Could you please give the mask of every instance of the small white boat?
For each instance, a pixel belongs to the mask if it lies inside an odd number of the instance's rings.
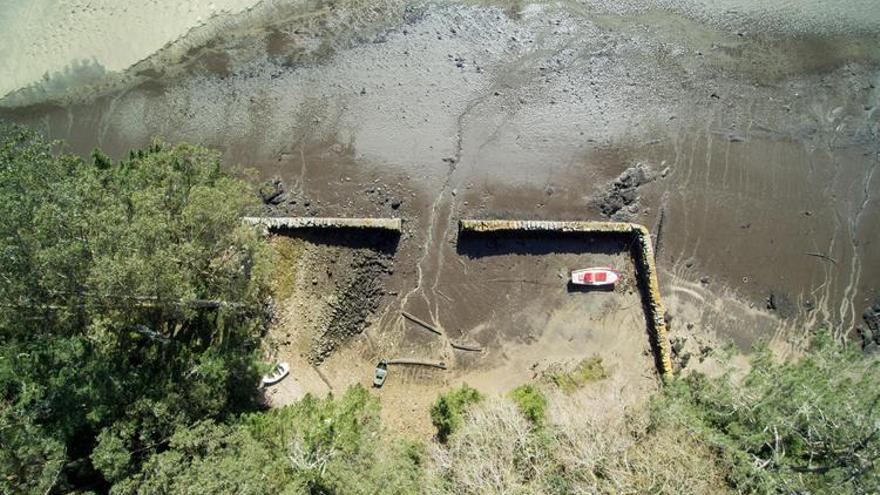
[[[262,384],[265,386],[273,385],[279,382],[286,377],[289,373],[289,364],[285,362],[280,362],[282,363],[277,364],[270,373],[262,377]]]
[[[571,271],[571,283],[576,285],[597,286],[603,286],[612,285],[618,281],[620,277],[620,273],[612,268],[608,267],[595,267],[575,270]]]

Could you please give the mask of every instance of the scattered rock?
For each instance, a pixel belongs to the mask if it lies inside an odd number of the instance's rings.
[[[707,358],[714,349],[710,346],[706,345],[704,345],[700,347],[699,352],[699,361],[702,362]]]
[[[777,293],[772,291],[767,298],[766,307],[768,310],[776,312],[781,318],[788,318],[794,315],[795,311],[795,307],[790,298],[784,294]]]
[[[692,353],[688,352],[682,355],[679,361],[679,365],[681,369],[682,369],[686,368],[689,363],[689,362],[692,357]]]
[[[308,358],[313,364],[320,364],[340,345],[355,335],[360,334],[367,325],[367,318],[376,310],[382,297],[386,292],[384,285],[385,275],[392,273],[392,256],[384,251],[375,251],[367,248],[355,251],[350,267],[334,280],[334,292],[337,296],[327,303],[330,309],[326,325],[320,333],[314,336]]]
[[[687,339],[681,337],[677,337],[670,340],[671,350],[674,356],[678,356],[684,348]]]

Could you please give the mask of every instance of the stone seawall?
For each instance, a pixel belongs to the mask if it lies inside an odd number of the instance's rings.
[[[403,222],[398,218],[345,218],[323,217],[243,217],[244,222],[272,229],[330,228],[367,229],[376,229],[401,232]]]

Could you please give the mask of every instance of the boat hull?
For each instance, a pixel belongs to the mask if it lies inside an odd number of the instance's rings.
[[[571,283],[576,285],[595,286],[607,286],[612,285],[620,279],[620,274],[616,270],[605,267],[598,267],[596,268],[590,268],[575,270],[571,271]]]

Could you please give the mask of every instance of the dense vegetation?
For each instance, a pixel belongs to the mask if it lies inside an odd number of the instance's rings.
[[[263,321],[270,253],[252,229],[244,227],[239,219],[254,197],[247,182],[222,169],[217,154],[195,146],[169,146],[158,142],[117,163],[98,152],[89,160],[54,152],[51,145],[29,130],[13,127],[0,128],[0,330],[0,466],[4,493],[16,488],[36,492],[75,486],[99,488],[137,472],[149,456],[164,449],[179,426],[254,409],[255,355]]]
[[[220,167],[217,155],[199,147],[157,143],[116,163],[97,151],[89,160],[53,152],[53,146],[26,129],[0,128],[0,491],[4,493],[59,493],[71,490],[120,493],[317,493],[321,494],[426,493],[873,493],[880,492],[880,365],[876,356],[851,350],[820,334],[803,358],[781,362],[765,349],[757,350],[748,373],[674,378],[644,407],[617,414],[587,414],[577,391],[609,377],[599,360],[589,359],[540,383],[526,384],[501,397],[486,397],[466,385],[440,395],[430,411],[437,437],[427,445],[396,439],[379,424],[379,400],[358,386],[337,398],[313,398],[271,411],[260,410],[255,400],[260,339],[264,331],[272,259],[296,256],[291,245],[275,250],[238,220],[256,196],[247,181]]]

